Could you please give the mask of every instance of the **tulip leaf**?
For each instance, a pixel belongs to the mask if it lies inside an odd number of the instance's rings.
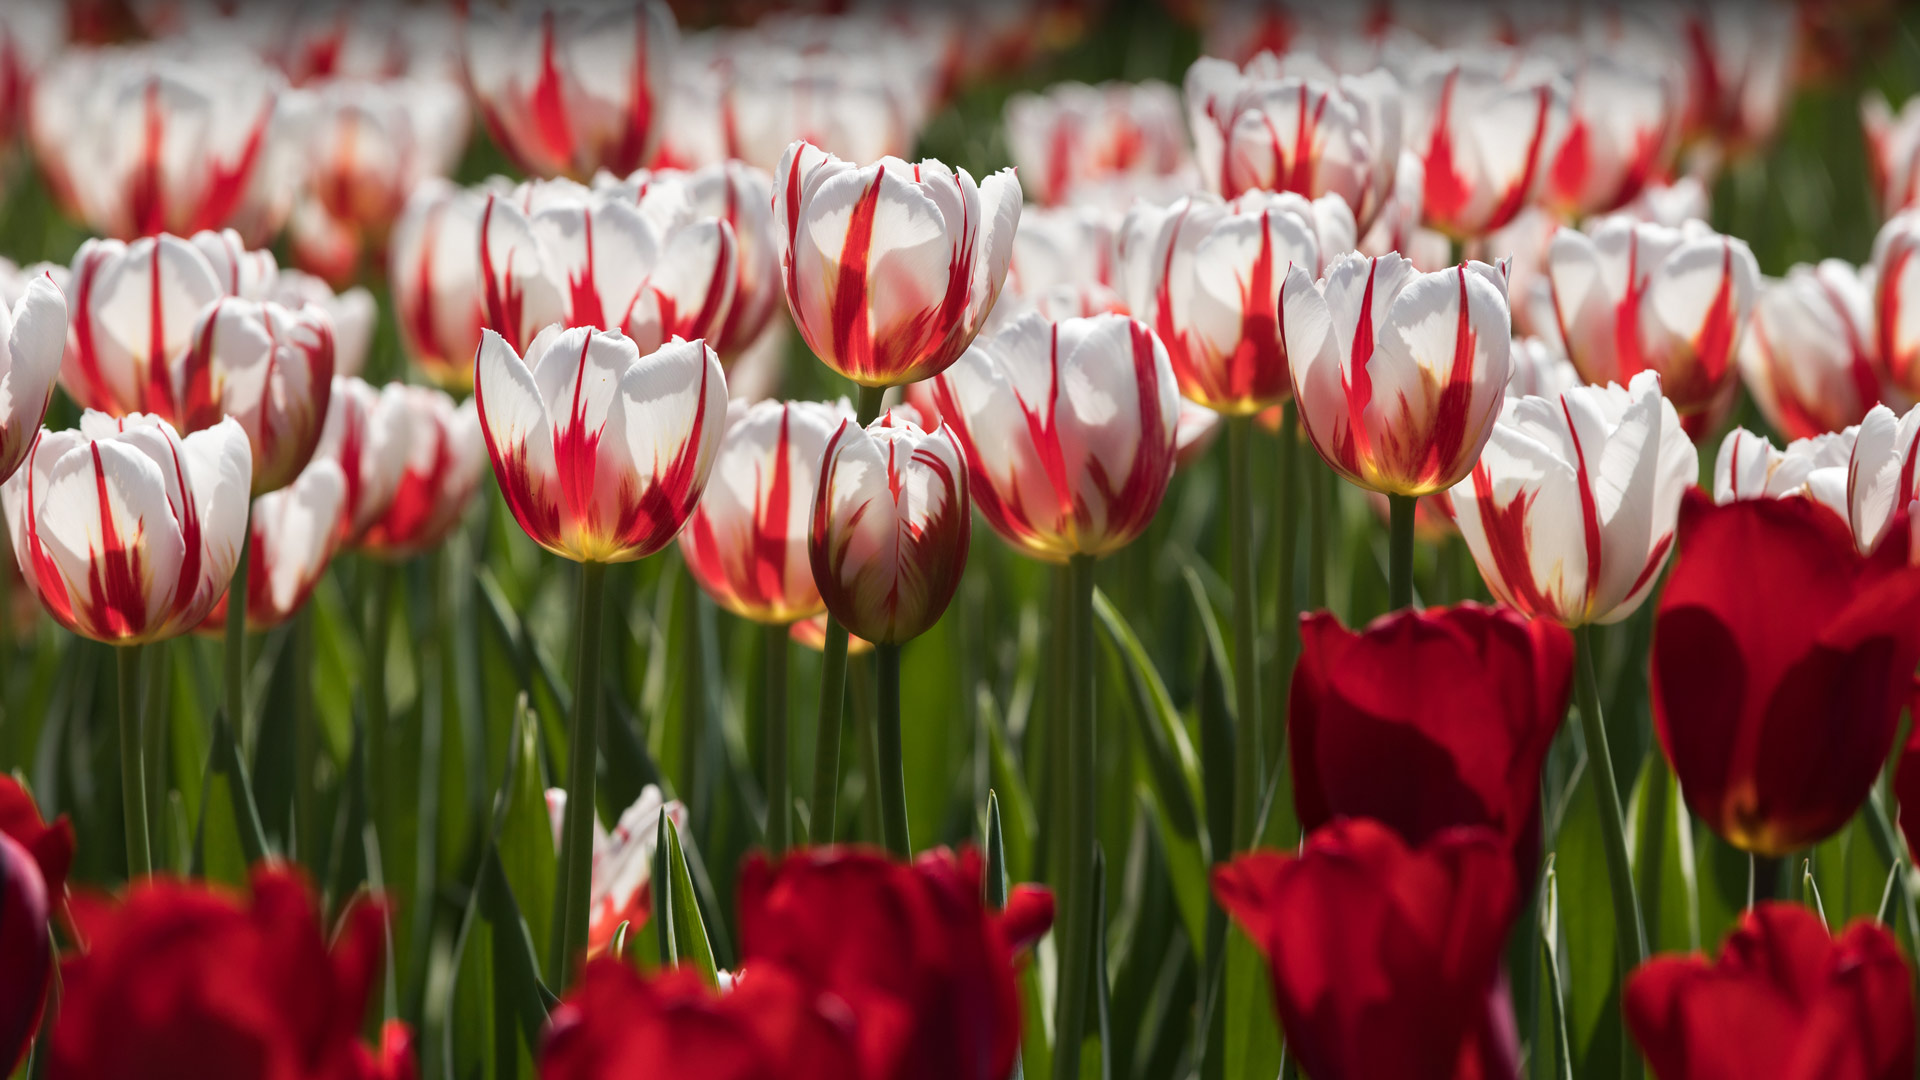
[[[1017,881],[1032,880],[1035,876],[1033,865],[1036,826],[1033,807],[1027,792],[1024,777],[1010,750],[1001,715],[991,692],[982,686],[978,705],[987,742],[990,793],[999,796],[994,800],[1003,828],[1003,856],[1008,877]]]
[[[670,827],[669,818],[663,809],[657,821],[656,840],[649,877],[652,914],[649,922],[655,932],[658,948],[656,956],[658,965],[663,968],[676,967],[679,961],[678,942],[673,923],[675,909],[672,896],[674,881],[667,863],[669,852],[667,838]]]
[[[1692,819],[1681,798],[1677,782],[1661,752],[1646,753],[1626,809],[1627,835],[1637,893],[1646,919],[1649,947],[1655,952],[1689,952],[1701,949],[1698,887],[1695,872]]]
[[[1225,1077],[1229,1080],[1262,1080],[1278,1075],[1281,1063],[1282,1037],[1278,1027],[1266,961],[1237,925],[1229,925],[1225,947]]]
[[[999,801],[995,792],[989,788],[987,801],[985,828],[986,869],[983,885],[985,903],[990,911],[998,911],[1005,908],[1008,890],[1005,856]]]
[[[504,806],[496,831],[500,868],[516,901],[518,911],[536,942],[551,941],[557,854],[540,759],[538,723],[523,692],[517,700],[508,769],[503,787]]]
[[[624,919],[615,929],[608,947],[608,954],[617,960],[626,958],[632,924]]]
[[[1092,922],[1095,990],[1094,998],[1097,1017],[1097,1045],[1095,1054],[1082,1053],[1081,1075],[1086,1078],[1090,1057],[1098,1062],[1097,1080],[1112,1080],[1112,1044],[1110,986],[1108,967],[1106,891],[1106,862],[1103,851],[1096,845],[1092,878],[1094,918]]]
[[[1846,826],[1816,846],[1810,855],[1812,876],[1810,889],[1803,865],[1797,879],[1811,904],[1815,893],[1822,902],[1830,924],[1837,930],[1858,919],[1872,917],[1879,909],[1891,861],[1882,855],[1871,834],[1871,808],[1866,808],[1851,819]]]
[[[1145,752],[1149,775],[1159,795],[1169,825],[1181,836],[1191,840],[1197,836],[1198,764],[1191,742],[1164,682],[1130,625],[1101,590],[1095,589],[1092,603],[1111,650],[1121,661],[1134,701],[1133,713],[1140,745]]]
[[[1196,839],[1179,836],[1167,823],[1156,792],[1150,785],[1142,785],[1143,811],[1149,817],[1148,825],[1157,830],[1165,856],[1168,881],[1183,930],[1196,958],[1202,957],[1210,897],[1208,887],[1208,865],[1204,851]]]
[[[668,857],[667,864],[671,877],[670,895],[673,909],[671,928],[675,939],[675,951],[684,963],[691,963],[711,987],[718,985],[717,968],[713,949],[681,844],[679,828],[663,813],[662,818]]]
[[[1558,912],[1566,949],[1564,997],[1576,1076],[1618,1075],[1622,1035],[1617,993],[1619,981],[1615,926],[1598,801],[1591,790],[1594,772],[1583,768],[1566,795],[1566,808],[1554,849],[1554,866],[1564,894],[1580,899],[1579,903]]]
[[[1559,937],[1558,885],[1552,856],[1548,856],[1541,893],[1539,932],[1550,1012],[1555,1069],[1552,1074],[1556,1080],[1574,1080],[1572,1052],[1567,1029]],[[1535,1054],[1541,1053],[1543,1048],[1535,1047]]]

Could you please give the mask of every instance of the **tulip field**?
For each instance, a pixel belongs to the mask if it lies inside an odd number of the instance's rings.
[[[1920,1076],[1920,404],[1920,10],[1889,0],[1305,3],[1300,0],[423,0],[413,1],[0,0],[0,1078],[271,1080],[1906,1080]]]

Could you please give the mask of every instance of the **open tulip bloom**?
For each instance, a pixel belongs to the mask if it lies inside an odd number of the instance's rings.
[[[1408,86],[1404,139],[1421,156],[1424,168],[1423,208],[1427,225],[1451,237],[1471,240],[1508,224],[1543,188],[1554,156],[1566,135],[1569,89],[1556,65],[1486,50],[1476,53],[1434,51],[1415,62],[1405,81]]]
[[[1791,439],[1806,438],[1856,425],[1874,405],[1894,396],[1884,388],[1873,329],[1871,273],[1834,258],[1815,265],[1796,264],[1783,279],[1764,280],[1738,354],[1741,377],[1768,423]]]

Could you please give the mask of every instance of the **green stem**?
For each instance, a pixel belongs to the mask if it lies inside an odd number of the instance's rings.
[[[1576,627],[1576,703],[1580,718],[1580,730],[1590,771],[1589,781],[1598,801],[1613,906],[1621,981],[1647,958],[1648,948],[1644,923],[1635,892],[1625,835],[1621,803],[1600,706],[1593,657],[1592,626]],[[1641,1075],[1640,1057],[1631,1051],[1632,1042],[1623,1035],[1622,1075],[1630,1080]]]
[[[1062,961],[1058,990],[1057,1037],[1053,1076],[1057,1080],[1079,1077],[1080,1033],[1085,1031],[1089,992],[1092,988],[1095,842],[1095,761],[1093,709],[1092,606],[1094,559],[1079,554],[1069,560],[1070,598],[1067,609],[1069,703],[1066,745],[1066,832],[1061,861],[1064,871],[1064,901]]]
[[[1306,463],[1309,516],[1308,584],[1306,609],[1310,611],[1326,610],[1327,606],[1329,534],[1337,508],[1332,488],[1332,475],[1317,453],[1308,457]]]
[[[247,604],[252,542],[249,505],[249,514],[233,576],[228,587],[225,629],[224,686],[225,692],[224,703],[229,722],[237,737],[245,739],[250,730],[245,721],[245,661]]]
[[[1228,491],[1235,688],[1237,733],[1233,851],[1245,850],[1253,845],[1264,761],[1261,746],[1258,679],[1256,598],[1254,586],[1250,464],[1253,417],[1233,416],[1227,419],[1228,451]]]
[[[884,847],[902,860],[912,855],[905,798],[900,715],[900,644],[877,644],[875,652],[879,670],[877,731],[878,773],[876,785],[881,811]]]
[[[150,643],[145,651],[142,694],[139,710],[144,760],[144,786],[147,792],[150,859],[164,867],[168,861],[167,802],[170,789],[167,750],[169,714],[166,704],[167,647],[164,641]]]
[[[1415,516],[1417,504],[1417,496],[1387,494],[1390,510],[1389,595],[1389,611],[1399,611],[1411,606],[1413,601],[1412,566]]]
[[[567,797],[562,830],[562,845],[556,894],[556,916],[563,930],[550,966],[556,974],[551,986],[559,991],[569,986],[575,963],[584,958],[588,926],[599,716],[605,563],[580,563],[576,637],[577,667],[573,690],[573,714],[568,735]]]
[[[317,875],[320,869],[320,834],[318,827],[317,759],[320,752],[320,734],[312,699],[312,669],[315,661],[312,617],[308,608],[304,606],[295,614],[293,623],[294,679],[293,717],[295,743],[294,752],[294,844],[296,857]]]
[[[816,728],[815,768],[810,811],[809,840],[816,845],[827,844],[833,841],[839,791],[840,750],[846,677],[848,630],[829,612],[826,624]],[[876,419],[881,411],[885,387],[858,386],[856,422],[864,427]]]
[[[1279,478],[1275,514],[1277,561],[1273,676],[1276,682],[1270,695],[1266,753],[1268,769],[1279,769],[1288,721],[1288,693],[1297,645],[1298,627],[1295,581],[1298,533],[1299,471],[1298,420],[1294,401],[1284,403],[1278,453]]]
[[[371,579],[366,634],[365,714],[367,722],[366,761],[370,799],[369,811],[376,823],[383,823],[381,812],[386,808],[386,745],[389,734],[389,716],[387,692],[387,675],[394,569],[389,563],[368,558],[363,565]]]
[[[129,881],[150,875],[152,871],[139,706],[139,678],[141,645],[117,647],[118,676],[120,760]]]
[[[790,762],[788,708],[788,627],[784,624],[771,624],[763,627],[766,658],[764,694],[765,698],[764,732],[767,800],[766,845],[769,854],[777,857],[785,853],[792,843],[790,819]]]

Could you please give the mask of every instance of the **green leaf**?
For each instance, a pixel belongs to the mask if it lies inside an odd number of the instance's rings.
[[[1090,1057],[1100,1063],[1096,1075],[1101,1080],[1112,1080],[1112,1044],[1110,986],[1108,971],[1106,892],[1106,865],[1103,851],[1096,846],[1094,872],[1092,876],[1094,917],[1092,921],[1095,991],[1094,996],[1097,1018],[1097,1046],[1088,1049],[1094,1052],[1082,1054],[1081,1074],[1086,1077]]]
[[[994,791],[989,789],[987,802],[985,832],[986,858],[987,862],[984,883],[984,901],[990,911],[999,911],[1005,907],[1008,893],[1004,848],[998,799]]]
[[[1035,812],[1027,792],[1023,774],[1008,746],[1008,740],[997,705],[990,691],[981,687],[978,706],[987,737],[989,783],[992,793],[1003,793],[998,801],[1003,818],[1003,855],[1008,876],[1014,881],[1030,881],[1037,876],[1033,863],[1036,838]]]
[[[1230,925],[1225,946],[1225,1077],[1229,1080],[1269,1080],[1280,1071],[1282,1039],[1277,1022],[1266,961],[1237,925]]]
[[[538,721],[527,707],[527,698],[523,693],[516,708],[512,754],[503,789],[504,813],[496,828],[500,868],[515,898],[518,910],[535,942],[550,941],[552,932],[553,896],[557,859],[541,766]]]
[[[1591,788],[1593,773],[1584,769],[1568,794],[1567,807],[1554,850],[1554,865],[1565,894],[1580,900],[1558,912],[1566,946],[1564,999],[1577,1076],[1617,1076],[1622,1035],[1617,996],[1618,954],[1598,802]]]
[[[667,866],[671,876],[672,887],[670,893],[673,915],[671,926],[675,943],[674,952],[682,963],[691,963],[711,987],[718,985],[717,970],[712,947],[680,840],[680,832],[663,811],[662,818],[667,850]]]
[[[1695,872],[1692,819],[1685,806],[1676,781],[1662,754],[1655,750],[1646,754],[1626,808],[1627,838],[1637,893],[1646,919],[1649,947],[1655,952],[1696,952],[1701,948],[1698,887]]]
[[[1556,1080],[1573,1080],[1573,1061],[1566,1020],[1566,1012],[1559,943],[1558,891],[1552,855],[1547,859],[1540,912],[1539,937],[1543,953],[1552,1028],[1552,1049],[1557,1067],[1553,1074]],[[1535,1047],[1536,1055],[1544,1048]]]
[[[1197,836],[1198,764],[1186,730],[1161,677],[1136,634],[1104,593],[1096,588],[1092,606],[1105,632],[1105,639],[1125,671],[1134,701],[1133,713],[1140,745],[1146,753],[1149,775],[1159,795],[1169,825],[1189,841]]]

